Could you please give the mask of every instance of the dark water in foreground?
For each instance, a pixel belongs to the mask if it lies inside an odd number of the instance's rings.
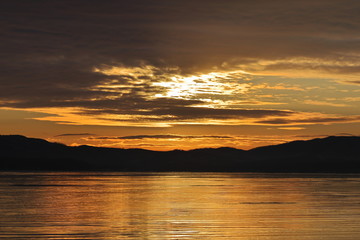
[[[123,173],[0,173],[0,238],[5,239],[209,239],[213,240],[222,239],[337,239],[360,239],[360,175],[313,174],[245,174],[223,173],[163,173],[159,174]]]

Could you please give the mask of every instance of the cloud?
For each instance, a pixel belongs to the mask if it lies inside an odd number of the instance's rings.
[[[338,134],[324,135],[296,135],[294,136],[295,138],[306,139],[323,138],[333,136],[359,136],[359,135],[348,133],[336,133]]]
[[[347,83],[356,85],[360,85],[360,81],[344,81]]]
[[[75,133],[73,134],[62,134],[54,136],[55,137],[69,137],[84,136],[93,136],[97,134],[85,133]]]
[[[323,101],[306,100],[304,101],[303,102],[303,103],[311,105],[325,106],[338,107],[348,107],[349,105],[347,104],[335,103]]]
[[[335,135],[338,136],[359,136],[354,134],[348,133],[339,133]]]
[[[265,120],[258,121],[257,123],[269,124],[274,125],[292,125],[313,124],[322,124],[341,123],[356,122],[360,122],[360,116],[342,116],[338,117],[311,117],[303,119],[292,119],[280,118],[276,118]]]
[[[155,109],[152,114],[159,115],[171,115],[176,116],[175,119],[202,119],[206,118],[211,119],[219,119],[248,118],[260,118],[268,116],[285,116],[290,115],[294,112],[283,110],[260,110],[238,109],[219,109],[195,107],[175,107],[167,109]]]
[[[214,0],[202,1],[175,0],[170,2],[163,0],[150,3],[144,0],[132,1],[107,0],[102,2],[85,0],[42,1],[4,0],[0,3],[2,26],[0,53],[0,107],[35,110],[59,115],[39,119],[72,124],[94,124],[107,125],[136,124],[144,126],[159,122],[164,125],[182,121],[192,122],[212,119],[220,125],[227,119],[234,124],[239,119],[261,119],[260,123],[277,123],[285,120],[268,120],[270,116],[284,117],[293,115],[293,111],[256,108],[247,110],[244,106],[229,106],[231,101],[250,98],[254,87],[250,80],[261,74],[276,75],[296,73],[290,76],[306,76],[305,71],[313,71],[315,77],[324,72],[329,76],[350,75],[356,79],[360,71],[360,46],[358,42],[360,23],[360,2],[355,0],[343,1],[334,0],[306,1],[239,1],[231,0],[220,3]],[[292,90],[304,92],[301,86],[263,84],[262,88],[270,90]],[[358,84],[358,80],[343,78],[349,83]]]
[[[128,136],[116,137],[110,136],[112,137],[107,136],[103,137],[93,137],[90,139],[105,140],[132,140],[151,139],[232,139],[232,137],[228,136],[218,136],[206,135],[202,136],[186,135],[134,135],[132,136]]]

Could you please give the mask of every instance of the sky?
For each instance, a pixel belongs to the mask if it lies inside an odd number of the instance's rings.
[[[142,0],[1,0],[0,5],[0,135],[17,134],[44,139],[73,146],[85,144],[95,146],[160,150],[229,147],[248,149],[260,146],[333,135],[360,135],[360,2],[356,0],[225,0],[158,0],[154,1]]]

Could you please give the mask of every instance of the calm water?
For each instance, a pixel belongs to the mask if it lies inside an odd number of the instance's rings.
[[[7,239],[209,239],[213,240],[224,239],[337,239],[360,239],[360,175],[250,174],[216,173],[163,173],[159,174],[105,173],[0,173],[0,238]]]

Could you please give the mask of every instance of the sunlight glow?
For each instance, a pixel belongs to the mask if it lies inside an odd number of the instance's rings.
[[[165,93],[157,94],[154,96],[159,98],[164,97],[182,99],[195,99],[204,96],[218,95],[229,96],[233,94],[242,93],[248,91],[250,85],[246,83],[240,83],[240,81],[247,77],[248,77],[249,73],[239,70],[240,71],[220,72],[211,72],[206,74],[202,74],[189,76],[185,76],[177,75],[170,78],[170,80],[157,82],[153,83],[153,86],[158,86],[163,87],[166,89]]]
[[[112,94],[105,99],[114,99],[119,98],[125,94],[130,94],[136,92],[136,94],[148,100],[163,98],[204,101],[204,103],[196,106],[208,107],[212,108],[217,107],[221,107],[227,105],[228,98],[243,94],[249,91],[252,86],[249,82],[252,74],[242,70],[216,71],[204,73],[198,73],[191,75],[185,75],[181,74],[178,67],[161,69],[154,66],[146,65],[139,67],[109,66],[104,66],[100,68],[94,68],[93,71],[110,77],[97,85],[92,87],[91,90],[104,92]]]

